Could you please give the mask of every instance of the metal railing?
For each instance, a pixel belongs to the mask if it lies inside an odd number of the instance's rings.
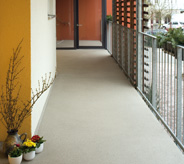
[[[138,36],[139,43],[138,44],[138,53],[137,58],[139,67],[137,71],[138,75],[137,87],[139,91],[148,103],[151,108],[155,113],[158,119],[163,123],[174,139],[177,144],[184,152],[184,90],[184,82],[182,78],[184,74],[184,66],[183,57],[184,47],[178,46],[174,49],[170,43],[165,44],[165,46],[160,47],[157,42],[157,38],[155,36],[149,35],[145,33],[139,33]]]
[[[132,84],[135,85],[136,83],[136,31],[134,30],[115,23],[113,23],[113,37],[112,48],[113,46],[112,53],[114,58],[125,73],[129,78]]]
[[[156,116],[163,124],[170,133],[174,140],[177,145],[184,151],[184,47],[178,46],[176,48],[172,48],[171,44],[167,43],[164,47],[159,47],[157,41],[157,37],[144,33],[140,32],[138,33],[134,30],[115,23],[113,23],[112,52],[114,58],[130,80],[137,88],[137,89],[141,94],[150,107],[154,112]]]

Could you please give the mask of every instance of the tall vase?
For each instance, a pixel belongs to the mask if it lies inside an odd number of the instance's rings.
[[[15,144],[21,144],[26,140],[27,136],[27,135],[28,134],[24,133],[20,135],[18,135],[18,130],[11,130],[7,132],[8,134],[7,138],[6,139],[3,144],[3,152],[7,154],[7,155],[9,154],[11,150],[13,150]],[[24,137],[22,140],[23,135]]]

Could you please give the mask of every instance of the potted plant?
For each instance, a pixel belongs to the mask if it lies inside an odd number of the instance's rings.
[[[13,149],[8,155],[8,160],[10,164],[20,164],[22,161],[22,149],[21,149],[19,144],[15,144]]]
[[[26,160],[33,160],[35,158],[35,154],[36,144],[30,140],[28,138],[27,141],[26,141],[22,144],[23,158]]]
[[[19,136],[18,131],[21,127],[25,119],[29,117],[32,111],[32,109],[34,105],[42,95],[52,84],[54,80],[54,78],[51,79],[51,72],[48,79],[46,74],[42,79],[41,84],[38,80],[38,89],[36,89],[34,93],[32,89],[32,95],[31,99],[24,102],[18,97],[21,93],[21,85],[19,81],[19,76],[24,69],[20,66],[23,58],[23,56],[20,56],[21,48],[22,41],[21,41],[18,46],[14,51],[13,49],[13,54],[10,60],[6,78],[6,83],[2,89],[0,97],[0,114],[2,117],[0,120],[5,127],[6,127],[8,135],[6,139],[3,144],[3,151],[7,154],[13,149],[13,145],[14,143],[21,144],[25,141],[26,137],[25,135],[24,139],[20,138],[24,135]]]
[[[36,143],[36,153],[41,153],[43,150],[44,146],[44,142],[46,142],[46,140],[43,140],[43,137],[41,137],[38,135],[34,135],[31,139],[32,142]]]
[[[107,22],[113,21],[112,20],[112,15],[107,15],[106,18]]]

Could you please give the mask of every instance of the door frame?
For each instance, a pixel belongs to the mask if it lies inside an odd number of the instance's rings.
[[[74,13],[73,11],[74,15],[74,47],[68,48],[57,48],[57,45],[56,48],[57,50],[62,49],[102,49],[107,48],[107,43],[106,26],[106,0],[102,0],[102,46],[79,46],[79,27],[76,25],[79,24],[79,0],[73,0],[74,8]]]

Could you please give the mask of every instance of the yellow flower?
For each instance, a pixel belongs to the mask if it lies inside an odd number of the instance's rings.
[[[27,141],[23,143],[23,146],[30,147],[36,147],[36,144],[30,140],[28,138]]]

